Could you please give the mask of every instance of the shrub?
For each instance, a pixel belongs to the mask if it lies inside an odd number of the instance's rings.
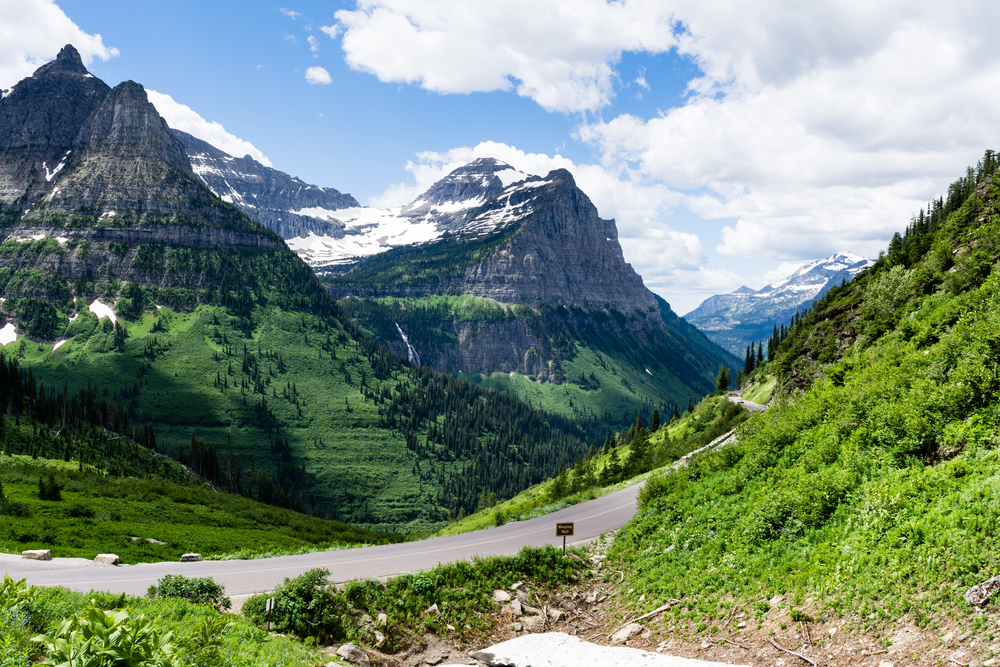
[[[274,597],[275,603],[271,618],[272,629],[279,632],[291,632],[301,637],[314,637],[317,642],[343,639],[345,635],[344,617],[349,609],[346,599],[328,582],[329,570],[316,568],[294,579],[287,578],[270,595],[264,594],[253,596],[245,602],[242,610],[245,617],[257,625],[266,624],[269,615],[265,609],[267,597]]]
[[[208,604],[220,611],[228,610],[231,606],[231,601],[225,594],[225,588],[223,584],[215,582],[212,577],[199,578],[168,574],[158,581],[158,586],[150,586],[147,592],[147,597],[175,597],[184,599],[197,604]]]

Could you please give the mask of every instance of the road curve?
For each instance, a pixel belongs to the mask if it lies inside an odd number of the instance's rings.
[[[14,579],[25,578],[32,585],[61,586],[80,591],[100,590],[137,595],[141,595],[167,573],[198,577],[210,576],[225,585],[227,594],[235,596],[271,590],[286,577],[294,577],[314,568],[327,568],[336,582],[384,576],[429,569],[440,563],[485,556],[514,554],[526,545],[562,544],[562,538],[555,538],[555,523],[560,522],[575,522],[575,534],[569,541],[582,541],[623,526],[634,514],[640,483],[595,499],[538,518],[465,534],[405,543],[255,560],[156,563],[127,566],[105,566],[81,565],[81,559],[57,559],[46,562],[5,557],[0,565]]]

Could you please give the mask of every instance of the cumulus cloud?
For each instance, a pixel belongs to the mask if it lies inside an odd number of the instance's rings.
[[[323,85],[332,83],[332,78],[325,68],[318,66],[314,66],[307,69],[305,75],[306,81],[312,84],[323,84]]]
[[[107,60],[119,55],[118,49],[104,45],[101,35],[84,33],[52,0],[0,0],[0,16],[4,17],[0,23],[0,88],[10,88],[22,79],[32,74],[39,66],[55,58],[60,49],[67,44],[74,44],[86,65],[96,58]]]
[[[208,121],[187,106],[176,102],[171,96],[147,89],[148,98],[170,127],[186,132],[233,156],[240,157],[249,155],[266,166],[271,167],[271,162],[263,153],[252,144],[237,137],[226,131],[220,123],[213,121]]]
[[[470,3],[465,0],[359,0],[357,10],[338,10],[336,29],[343,32],[342,44],[348,64],[353,68],[375,74],[381,81],[414,84],[438,93],[465,93],[504,90],[532,99],[548,110],[567,112],[594,111],[607,105],[614,95],[615,69],[623,51],[663,53],[679,44],[671,9],[658,0],[626,0],[610,3],[603,0],[511,0],[501,3]]]
[[[318,53],[319,49],[319,43],[318,38],[313,35],[309,35],[307,38],[307,41],[310,47],[310,51],[314,54]]]
[[[674,15],[686,26],[676,49],[696,60],[704,75],[690,82],[687,102],[648,119],[625,115],[581,125],[577,136],[600,150],[602,166],[612,171],[627,170],[686,194],[686,206],[705,219],[722,221],[720,253],[734,256],[797,259],[825,256],[844,248],[874,256],[911,215],[997,142],[1000,116],[1000,45],[989,36],[1000,9],[991,3],[972,3],[960,9],[931,2],[815,2],[805,10],[785,11],[747,0],[722,13],[708,3],[676,2]]]
[[[336,12],[337,23],[323,30],[341,38],[347,64],[387,82],[408,83],[441,93],[509,91],[532,99],[546,109],[564,112],[601,112],[605,117],[584,116],[575,136],[596,148],[600,168],[617,182],[615,193],[634,182],[644,198],[643,213],[621,215],[622,228],[666,219],[681,206],[707,221],[701,238],[713,237],[714,251],[726,255],[787,261],[821,257],[843,249],[874,256],[911,215],[997,142],[1000,127],[1000,43],[992,33],[1000,18],[1000,5],[980,0],[948,5],[932,0],[819,0],[807,4],[734,0],[724,6],[703,0],[521,0],[485,5],[453,0],[359,0],[355,9]],[[624,52],[687,57],[698,69],[679,105],[647,118],[606,112],[619,84],[630,79],[615,71]],[[631,82],[648,100],[646,73]],[[398,196],[413,194],[415,185],[397,187]]]

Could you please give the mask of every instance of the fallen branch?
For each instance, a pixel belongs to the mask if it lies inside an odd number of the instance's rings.
[[[680,602],[680,600],[672,599],[666,603],[655,609],[626,623],[626,624],[640,621],[668,610]]]
[[[782,647],[778,644],[773,638],[769,638],[770,643],[776,648],[784,652],[797,657],[809,663],[815,667],[819,667],[818,663],[807,657],[801,654]]]
[[[745,646],[734,641],[728,636],[723,638],[723,642],[731,644],[749,652],[750,648]]]

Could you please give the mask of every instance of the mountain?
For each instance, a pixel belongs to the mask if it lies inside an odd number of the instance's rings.
[[[234,157],[187,133],[174,129],[173,133],[180,141],[189,159],[195,176],[222,200],[235,205],[245,214],[285,238],[290,238],[311,233],[330,236],[334,238],[343,237],[343,226],[309,213],[309,211],[322,211],[321,215],[327,215],[339,209],[360,207],[355,198],[331,188],[324,188],[307,184],[299,179],[259,163],[250,156]]]
[[[103,461],[114,461],[121,448],[142,446],[184,462],[217,485],[257,499],[355,523],[396,527],[432,525],[474,508],[483,493],[507,498],[581,456],[599,435],[593,425],[540,414],[515,398],[423,369],[390,352],[348,317],[305,263],[275,234],[211,192],[197,175],[180,140],[150,104],[141,85],[127,80],[112,89],[87,72],[75,48],[70,46],[0,99],[0,346],[22,369],[13,376],[39,381],[23,406],[29,418],[43,410],[67,457],[99,449]],[[97,443],[74,422],[66,397],[79,397],[79,412],[103,432],[116,431],[126,434]]]
[[[671,311],[668,304],[648,290],[623,256],[614,221],[601,219],[594,205],[566,170],[555,170],[543,177],[526,175],[497,160],[484,157],[449,174],[412,203],[390,211],[361,210],[355,218],[343,217],[350,236],[336,242],[315,236],[289,240],[289,245],[315,266],[327,269],[324,280],[344,308],[393,350],[440,371],[459,373],[483,385],[506,389],[551,412],[574,418],[594,418],[609,426],[634,421],[636,411],[670,410],[712,391],[720,362],[734,367],[740,363]]]
[[[873,265],[873,260],[842,251],[829,257],[802,265],[787,277],[757,290],[744,286],[729,294],[712,296],[683,317],[706,334],[709,338],[734,354],[743,356],[748,345],[768,340],[773,332],[773,326],[787,323],[797,310],[803,309],[834,286],[853,279],[861,271]]]

